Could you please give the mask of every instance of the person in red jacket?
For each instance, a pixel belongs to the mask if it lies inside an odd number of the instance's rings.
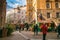
[[[46,40],[46,36],[48,29],[45,23],[44,22],[41,29],[42,29],[43,36],[43,40]]]

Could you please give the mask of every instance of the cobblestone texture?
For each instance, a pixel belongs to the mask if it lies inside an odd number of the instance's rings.
[[[42,33],[40,31],[39,34],[40,35],[34,36],[34,33],[30,31],[26,31],[18,32],[20,31],[17,31],[13,32],[11,36],[3,38],[0,38],[0,40],[42,40]],[[60,38],[57,37],[57,33],[53,32],[51,32],[47,34],[46,40],[60,40]]]

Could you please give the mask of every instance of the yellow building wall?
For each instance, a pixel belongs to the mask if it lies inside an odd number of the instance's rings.
[[[52,1],[51,4],[52,5],[52,9],[55,9],[55,1]]]
[[[30,23],[32,19],[33,9],[32,11],[33,3],[32,5],[33,1],[32,3],[33,0],[26,0],[27,2],[27,11],[26,16],[27,14],[27,19],[28,23]]]
[[[37,9],[46,9],[46,0],[37,0]]]
[[[40,9],[40,0],[37,0],[37,9]]]
[[[37,0],[27,0],[27,11],[28,17],[27,15],[28,19],[28,23],[29,21],[31,23],[35,18],[37,20],[36,16],[37,12],[36,14],[37,10]]]
[[[34,13],[36,13],[38,16],[41,12],[45,16],[45,19],[49,20],[49,19],[53,19],[53,17],[56,18],[56,12],[59,12],[60,11],[59,7],[58,9],[55,8],[55,0],[50,0],[48,3],[50,3],[50,8],[48,8],[46,7],[46,4],[47,3],[46,0],[36,0],[36,2],[35,2],[35,0],[33,0],[33,2],[32,2],[33,5],[31,5],[27,3],[28,5],[27,5],[27,9],[29,9],[29,7],[34,7],[34,9],[32,9],[32,11],[31,11],[33,14],[32,16],[33,16],[33,18],[35,18],[35,14]],[[47,18],[47,12],[49,12],[51,17],[50,18]],[[34,10],[36,10],[35,12]],[[27,11],[29,13],[29,11]],[[37,18],[39,20],[39,18]],[[36,3],[34,4],[34,3]],[[30,1],[31,2],[31,1]],[[60,3],[60,2],[59,2]],[[34,6],[33,6],[34,5]],[[60,6],[59,6],[60,7]],[[55,19],[54,19],[55,20]]]

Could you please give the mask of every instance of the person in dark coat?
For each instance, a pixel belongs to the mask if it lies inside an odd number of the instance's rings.
[[[54,22],[52,21],[51,25],[50,25],[52,29],[52,31],[55,31],[55,26],[56,26]]]
[[[26,31],[30,30],[29,29],[29,25],[30,24],[26,23]]]
[[[56,36],[59,37],[60,33],[60,23],[57,28],[58,35]]]
[[[17,24],[16,26],[16,30],[20,29],[19,28]]]
[[[20,24],[20,26],[23,32],[24,28],[24,24]]]
[[[35,24],[33,30],[34,28],[34,35],[38,35],[38,26],[39,25]]]
[[[19,32],[21,32],[21,25],[19,25]]]
[[[42,29],[43,36],[43,40],[46,40],[46,36],[48,29],[45,23],[43,24],[41,29]]]

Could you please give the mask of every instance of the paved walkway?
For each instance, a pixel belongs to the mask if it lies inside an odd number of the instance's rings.
[[[20,32],[26,37],[27,37],[32,40],[42,40],[42,33],[40,31],[39,34],[40,35],[34,36],[34,33],[30,31],[31,32],[27,31],[28,32],[25,31]],[[60,40],[60,38],[57,38],[57,33],[53,32],[49,32],[51,33],[48,33],[46,39],[49,40]]]
[[[23,37],[22,37],[18,31],[14,32],[13,32],[11,36],[3,38],[0,38],[0,40],[27,40]]]
[[[42,33],[40,32],[38,36],[34,36],[33,32],[29,31],[21,31],[23,32],[15,31],[17,32],[13,32],[11,36],[3,38],[0,38],[0,40],[42,40]],[[57,39],[57,34],[53,32],[49,32],[51,33],[48,33],[46,39],[49,40],[60,40],[58,37]]]

